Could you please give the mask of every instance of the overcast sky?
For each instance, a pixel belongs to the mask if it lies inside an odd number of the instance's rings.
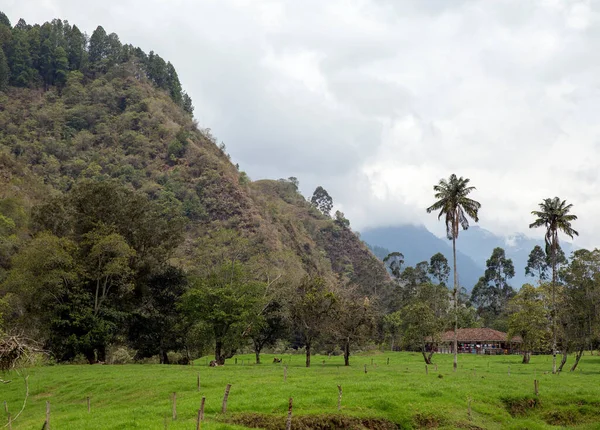
[[[482,203],[479,225],[501,235],[519,232],[541,236],[541,232],[528,232],[532,212],[543,198],[557,195],[573,204],[579,219],[573,226],[581,233],[578,246],[600,246],[600,2],[557,0],[509,0],[492,2],[469,0],[346,0],[163,0],[84,1],[80,0],[3,0],[1,7],[14,24],[21,16],[29,23],[40,23],[59,16],[90,34],[98,24],[119,35],[121,41],[152,50],[175,65],[184,87],[193,98],[196,118],[226,144],[229,153],[253,179],[297,176],[304,194],[309,196],[318,184],[326,188],[356,229],[400,223],[422,223],[441,236],[444,227],[424,209],[433,202],[432,184],[452,173],[470,178],[478,191],[472,196]]]

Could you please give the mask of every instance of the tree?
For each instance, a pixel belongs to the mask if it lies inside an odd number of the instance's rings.
[[[565,282],[560,307],[557,315],[562,327],[563,358],[558,369],[559,373],[566,362],[566,354],[571,350],[576,350],[576,358],[571,370],[575,370],[586,347],[592,348],[593,342],[597,340],[600,333],[600,323],[598,311],[598,304],[600,300],[600,250],[596,249],[589,251],[585,249],[579,249],[574,252],[569,264],[563,272]]]
[[[394,352],[395,344],[401,331],[402,324],[402,320],[400,310],[392,313],[388,314],[383,317],[383,329],[386,336],[390,338],[390,349]]]
[[[542,248],[537,244],[532,250],[529,255],[525,272],[527,276],[537,277],[539,283],[545,281],[547,277],[548,263],[548,257]]]
[[[336,305],[335,316],[335,336],[341,343],[342,349],[344,353],[344,365],[349,366],[349,360],[352,344],[367,339],[373,327],[374,313],[373,306],[368,297],[360,297],[353,292],[346,290],[344,293],[339,295],[339,299]]]
[[[404,263],[404,255],[401,253],[396,251],[387,255],[383,260],[384,263],[393,277],[397,280],[399,280],[402,272],[402,266]]]
[[[445,286],[428,283],[420,286],[415,297],[411,299],[407,305],[400,310],[400,316],[402,323],[404,345],[410,348],[417,348],[421,353],[426,364],[431,364],[431,359],[435,351],[441,335],[445,330],[449,321],[449,316],[448,311],[450,308],[448,300],[448,291]]]
[[[185,321],[183,314],[178,307],[184,294],[189,290],[187,275],[180,269],[168,265],[163,272],[151,277],[145,285],[140,304],[131,314],[129,328],[129,338],[132,345],[137,351],[137,358],[151,357],[158,354],[161,364],[169,364],[168,351],[180,349],[186,346],[184,342],[184,334],[188,331],[191,324]]]
[[[109,48],[109,41],[106,32],[102,26],[98,26],[93,32],[89,42],[89,48],[88,53],[90,62],[92,67],[99,68],[102,61],[107,57]]]
[[[458,274],[456,262],[456,240],[458,237],[460,227],[464,230],[468,229],[469,225],[468,217],[478,222],[478,212],[481,206],[480,203],[468,197],[471,192],[475,190],[475,187],[469,186],[470,179],[461,177],[457,178],[455,174],[451,174],[448,180],[441,179],[438,184],[433,187],[437,201],[432,205],[426,209],[427,213],[435,211],[439,211],[438,218],[445,217],[446,230],[448,239],[453,241],[453,259],[454,275],[453,300],[455,313],[454,336],[453,348],[454,352],[454,360],[453,367],[455,372],[457,369],[457,352],[458,344],[457,340],[458,320],[457,310],[458,306],[457,296],[458,286]]]
[[[531,352],[543,349],[548,336],[548,324],[547,311],[543,300],[542,293],[536,288],[529,284],[524,284],[516,296],[511,299],[508,304],[510,313],[508,320],[508,338],[510,339],[516,336],[520,336],[522,340],[522,344],[523,358],[522,363],[527,364],[530,362]]]
[[[511,259],[506,258],[504,249],[498,247],[493,250],[491,257],[486,262],[486,270],[484,276],[478,281],[473,290],[471,296],[472,303],[477,306],[479,315],[485,316],[485,325],[499,329],[505,329],[503,321],[498,319],[502,316],[506,314],[508,300],[515,295],[515,291],[508,283],[509,279],[514,278],[514,266]]]
[[[429,274],[435,278],[439,284],[445,285],[448,281],[450,270],[447,259],[443,254],[438,252],[431,257],[429,265]]]
[[[557,331],[556,328],[556,310],[557,258],[558,254],[559,244],[558,232],[561,231],[568,236],[572,238],[579,233],[571,227],[571,222],[576,220],[577,216],[570,213],[573,204],[567,204],[566,200],[561,200],[557,197],[544,199],[539,205],[540,211],[532,211],[532,215],[538,218],[528,226],[531,228],[546,227],[545,239],[546,247],[546,254],[550,255],[552,271],[551,289],[552,291],[552,307],[551,311],[552,329],[553,374],[557,372],[556,363]]]
[[[256,364],[260,364],[260,353],[264,347],[275,344],[275,342],[286,335],[288,328],[285,322],[283,309],[281,303],[270,299],[266,305],[262,307],[261,311],[253,316],[245,333],[252,339],[256,360]]]
[[[343,228],[349,228],[350,226],[350,222],[341,211],[336,211],[335,214],[335,220],[334,222],[339,226]]]
[[[228,263],[224,262],[205,277],[197,279],[184,297],[181,308],[193,319],[204,322],[211,330],[214,337],[215,353],[215,361],[222,366],[226,359],[232,357],[241,345],[244,329],[247,328],[254,315],[257,299],[263,294],[264,284],[253,280],[249,277],[247,269],[239,262]]]
[[[330,213],[333,207],[333,201],[328,193],[322,186],[318,186],[315,190],[311,199],[311,203],[321,212],[326,216],[330,217]]]
[[[300,283],[295,290],[295,294],[290,297],[288,307],[290,321],[293,328],[300,336],[306,351],[306,367],[310,367],[310,359],[314,342],[320,338],[326,332],[331,329],[332,311],[337,301],[337,297],[322,277],[305,277]]]
[[[4,55],[4,51],[0,46],[0,91],[4,91],[7,88],[10,76],[10,71],[5,54]]]

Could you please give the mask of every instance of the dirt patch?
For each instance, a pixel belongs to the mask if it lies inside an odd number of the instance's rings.
[[[544,414],[544,421],[548,424],[556,426],[570,426],[578,424],[582,421],[582,417],[578,412],[574,410],[567,409],[565,410],[555,410]]]
[[[396,430],[399,428],[397,424],[383,419],[374,419],[350,417],[341,415],[329,415],[324,414],[320,415],[293,416],[292,426],[294,430],[332,430],[336,429],[345,430]],[[286,417],[263,414],[251,413],[237,414],[227,421],[253,428],[261,428],[267,430],[278,430],[285,429]]]
[[[540,399],[533,397],[515,397],[513,398],[503,398],[502,400],[507,410],[511,416],[516,417],[527,415],[531,410],[541,407]]]
[[[445,417],[430,413],[419,413],[413,416],[413,420],[417,428],[437,428],[447,424]]]

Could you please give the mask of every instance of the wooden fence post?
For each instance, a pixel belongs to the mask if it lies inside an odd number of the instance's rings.
[[[428,366],[426,363],[425,368],[426,375],[428,375]]]
[[[534,380],[534,392],[536,396],[539,396],[539,382],[538,380]]]
[[[46,401],[46,415],[45,426],[45,430],[50,430],[50,402],[48,401]]]
[[[11,415],[12,414],[8,413],[8,429],[11,430],[12,430],[12,420]]]
[[[196,423],[196,430],[200,430],[201,428],[201,411],[202,410],[198,409]]]
[[[387,361],[387,365],[389,365],[389,362],[390,360],[388,356]]]
[[[91,405],[90,396],[88,396],[87,399],[87,408],[89,414],[91,411]]]
[[[201,400],[200,413],[200,420],[202,421],[204,418],[205,400],[207,399],[204,397],[203,396]]]
[[[284,383],[287,379],[287,366],[285,366],[284,369]]]
[[[172,401],[172,420],[176,420],[177,419],[176,404],[176,392],[173,392]]]
[[[338,411],[342,410],[341,409],[342,393],[342,386],[340,385],[338,385]]]
[[[227,409],[227,403],[230,390],[231,386],[231,384],[227,384],[222,404],[222,414],[225,414]]]
[[[197,377],[197,391],[199,392],[201,388],[200,380],[200,376],[198,372]]]
[[[294,399],[290,397],[289,399],[288,412],[286,423],[286,430],[291,430],[292,416],[293,400]]]
[[[365,364],[364,367],[364,372],[366,375],[367,371],[367,364]]]

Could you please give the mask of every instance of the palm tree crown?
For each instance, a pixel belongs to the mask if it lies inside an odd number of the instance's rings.
[[[579,235],[577,231],[572,228],[571,222],[577,220],[577,216],[569,213],[573,204],[567,204],[565,199],[561,201],[558,197],[544,199],[539,205],[540,210],[531,212],[537,218],[528,228],[546,227],[546,233],[545,237],[546,247],[546,253],[551,256],[558,245],[558,231],[561,231],[572,238]]]
[[[467,216],[478,222],[478,210],[482,207],[480,203],[467,197],[476,188],[472,186],[468,186],[470,179],[461,177],[457,178],[455,174],[451,174],[448,180],[441,179],[438,184],[433,187],[437,201],[427,209],[427,213],[439,210],[438,220],[445,216],[446,227],[448,239],[457,239],[459,232],[459,226],[466,230],[469,226],[469,222]]]

